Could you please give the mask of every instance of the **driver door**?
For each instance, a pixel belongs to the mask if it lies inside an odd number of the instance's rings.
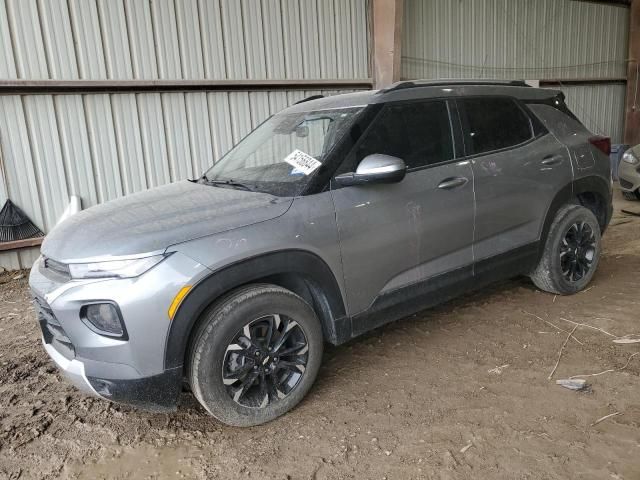
[[[403,158],[408,168],[405,179],[395,184],[376,184],[342,187],[333,182],[331,192],[336,212],[349,314],[353,315],[381,309],[397,302],[410,300],[418,291],[415,287],[430,279],[446,278],[442,275],[451,272],[471,276],[473,260],[472,248],[474,217],[473,173],[469,162],[464,160],[459,141],[459,130],[454,131],[451,125],[458,125],[455,106],[447,100],[432,100],[419,102],[387,104],[369,127],[337,173],[352,171],[365,156],[376,153]],[[354,335],[376,325],[354,325]]]

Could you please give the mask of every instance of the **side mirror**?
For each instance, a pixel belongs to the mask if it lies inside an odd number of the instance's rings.
[[[342,186],[346,186],[361,185],[375,183],[393,183],[400,182],[405,176],[407,167],[402,159],[392,156],[381,154],[372,154],[365,157],[359,164],[355,172],[346,173],[335,177],[335,181]]]
[[[309,127],[306,125],[299,125],[298,127],[297,125],[295,132],[297,137],[300,138],[304,138],[308,137],[309,133]]]

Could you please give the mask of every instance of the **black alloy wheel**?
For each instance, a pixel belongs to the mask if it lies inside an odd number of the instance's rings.
[[[592,266],[595,257],[596,249],[596,237],[590,225],[585,222],[578,222],[571,225],[565,234],[560,247],[560,257],[562,273],[566,280],[573,282],[580,280],[588,273]]]
[[[280,401],[289,395],[299,383],[305,373],[308,359],[309,345],[303,330],[297,322],[283,315],[277,314],[270,314],[251,321],[238,331],[226,349],[222,365],[222,378],[228,394],[238,405],[251,408],[263,408]]]

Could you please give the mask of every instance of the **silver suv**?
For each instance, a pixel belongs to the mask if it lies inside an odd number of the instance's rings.
[[[386,89],[301,101],[264,122],[197,180],[178,182],[90,208],[63,222],[48,235],[30,277],[45,349],[64,374],[79,388],[105,399],[155,410],[175,410],[183,385],[187,385],[206,410],[225,423],[243,426],[265,423],[287,412],[307,394],[320,367],[324,342],[338,345],[374,328],[502,278],[527,274],[540,289],[557,294],[572,294],[586,287],[598,265],[602,234],[613,212],[608,138],[593,136],[567,108],[560,91],[532,88],[521,82],[415,82],[402,82]]]

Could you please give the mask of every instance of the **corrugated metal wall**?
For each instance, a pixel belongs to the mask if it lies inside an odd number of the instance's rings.
[[[0,79],[97,80],[162,80],[361,79],[369,77],[369,0],[0,0]],[[66,206],[70,194],[80,195],[85,207],[128,193],[198,174],[271,113],[315,91],[217,92],[48,95],[0,95],[0,156],[5,178],[0,183],[0,202],[11,197],[45,232],[52,227]],[[405,0],[402,78],[488,77],[493,78],[561,79],[624,77],[628,30],[627,7],[568,0]],[[614,84],[563,87],[571,107],[592,130],[622,139],[624,85]],[[36,254],[36,249],[0,255],[0,267],[29,266]]]
[[[0,78],[7,79],[159,79],[352,79],[369,77],[367,0],[17,0],[0,0]]]
[[[614,143],[622,143],[624,134],[624,117],[625,107],[626,85],[622,84],[611,84],[609,85],[572,85],[559,87],[565,93],[567,104],[577,117],[594,133],[611,136]]]
[[[369,42],[367,0],[136,0],[0,0],[0,79],[105,80],[162,80],[361,79],[369,77]],[[68,204],[69,195],[80,195],[84,208],[129,193],[198,175],[269,115],[309,95],[343,93],[336,91],[275,91],[44,95],[0,95],[0,153],[6,182],[0,182],[0,203],[9,197],[45,232],[52,228]],[[37,249],[0,254],[0,267],[11,268],[29,266],[37,255]]]
[[[569,0],[405,0],[404,29],[402,49],[402,75],[404,79],[427,78],[570,79],[621,78],[626,77],[626,63],[628,44],[629,8],[621,5],[609,5]],[[621,141],[625,90],[619,82],[594,86],[564,87],[569,103],[590,128],[611,135],[615,143]]]

